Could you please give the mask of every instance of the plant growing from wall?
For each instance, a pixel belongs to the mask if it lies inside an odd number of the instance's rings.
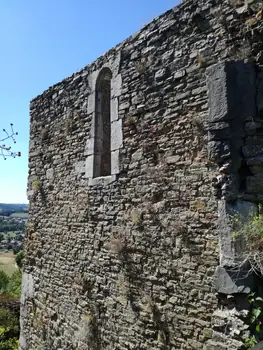
[[[97,321],[94,315],[91,311],[86,311],[82,318],[81,322],[80,322],[78,331],[76,333],[76,338],[78,342],[82,343],[84,344],[78,344],[79,349],[80,348],[85,344],[90,349],[97,349],[98,341],[98,330]]]
[[[39,191],[41,187],[41,182],[38,180],[34,180],[32,183],[32,190],[35,191]]]
[[[258,204],[259,213],[255,215],[251,215],[245,220],[240,217],[234,217],[234,225],[235,229],[232,235],[234,241],[240,241],[242,245],[242,250],[241,257],[239,257],[239,261],[240,259],[242,264],[249,262],[251,266],[251,271],[249,272],[254,272],[259,275],[263,277],[263,215],[261,212],[262,206]]]
[[[238,256],[238,266],[236,267],[238,271],[244,266],[248,265],[249,267],[248,275],[253,273],[261,277],[263,276],[263,221],[262,206],[258,204],[258,213],[254,215],[249,215],[246,219],[238,216],[234,217],[234,221],[233,225],[235,230],[232,234],[234,242],[239,244],[241,248],[241,251]],[[254,345],[263,340],[263,299],[261,295],[258,291],[248,294],[248,300],[251,306],[248,323],[251,331],[251,336],[245,340],[245,349],[252,349]]]
[[[197,61],[199,68],[204,68],[206,65],[206,60],[204,56],[200,53],[198,53],[197,56]]]
[[[106,247],[110,252],[119,256],[120,258],[125,252],[127,247],[127,243],[125,238],[124,235],[118,234],[116,235],[112,235],[106,245]]]
[[[142,224],[143,218],[143,214],[141,210],[137,209],[133,209],[131,212],[131,220],[134,226],[135,225],[140,226]]]
[[[263,302],[263,298],[259,296],[258,296],[256,292],[255,292],[248,294],[248,300],[251,306],[251,309],[249,315],[249,324],[251,332],[251,336],[249,338],[245,339],[245,347],[246,349],[250,349],[257,344],[263,339],[263,326],[262,328],[263,316],[262,310]]]

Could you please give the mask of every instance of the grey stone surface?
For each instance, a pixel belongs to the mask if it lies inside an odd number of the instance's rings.
[[[252,292],[255,288],[256,282],[253,275],[248,273],[248,269],[242,269],[229,268],[218,266],[215,273],[214,280],[214,286],[215,290],[219,293],[230,295],[238,293],[243,293],[248,294]]]
[[[216,122],[238,118],[252,117],[256,115],[256,106],[255,102],[256,98],[256,79],[255,68],[252,63],[244,63],[244,61],[226,61],[217,64],[211,67],[207,71],[207,75],[209,94],[209,118],[210,122]]]
[[[239,200],[233,203],[228,203],[226,206],[228,214],[232,216],[233,217],[238,217],[240,221],[245,220],[258,214],[258,209],[257,204],[248,201],[240,200]]]
[[[229,115],[228,110],[228,97],[227,78],[225,68],[225,62],[217,64],[208,68],[207,71],[207,82],[209,93],[209,121],[214,122],[218,122],[234,118],[234,115]]]
[[[213,288],[213,276],[219,261],[222,267],[235,265],[237,254],[232,238],[231,212],[247,213],[253,205],[242,200],[262,200],[263,196],[253,193],[261,180],[250,169],[251,158],[262,156],[263,132],[260,108],[256,111],[255,102],[260,107],[260,95],[255,96],[256,87],[260,85],[261,76],[251,63],[233,62],[233,48],[243,47],[244,32],[253,45],[253,56],[260,57],[261,20],[259,27],[247,32],[247,26],[226,1],[185,0],[178,6],[155,19],[141,30],[75,74],[50,88],[31,102],[30,109],[31,119],[28,193],[30,197],[30,222],[33,228],[28,233],[26,240],[28,259],[24,270],[34,282],[34,292],[29,294],[23,288],[21,350],[47,349],[51,350],[122,349],[159,350],[222,349],[239,350],[248,334],[245,311],[240,305],[242,300],[235,300],[242,310],[237,312],[236,307],[225,302],[221,306]],[[111,152],[111,175],[95,177],[94,168],[101,160],[101,155],[94,145],[100,145],[104,137],[100,134],[95,143],[96,84],[100,71],[108,67],[112,71],[110,110],[110,120],[113,125]],[[41,181],[41,193],[32,189],[34,179]],[[41,136],[43,124],[47,130],[45,139]]]
[[[228,141],[212,141],[208,142],[208,155],[209,159],[216,162],[217,163],[221,163],[226,159],[230,158],[231,156],[230,145]]]
[[[253,350],[263,350],[263,341],[257,344],[257,345],[250,349]]]
[[[263,194],[263,178],[262,174],[256,174],[253,176],[248,176],[247,179],[247,191],[248,193],[257,194]]]

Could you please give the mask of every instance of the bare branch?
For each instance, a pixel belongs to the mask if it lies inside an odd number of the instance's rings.
[[[0,156],[2,156],[6,161],[6,157],[13,157],[13,158],[21,156],[21,152],[14,152],[11,150],[11,146],[4,143],[2,144],[0,144]],[[19,135],[18,134],[18,132],[15,132],[13,128],[13,124],[11,122],[10,126],[10,130],[9,132],[5,129],[3,129],[3,131],[5,135],[1,140],[0,138],[0,143],[7,141],[10,141],[15,144],[16,142],[15,136]]]

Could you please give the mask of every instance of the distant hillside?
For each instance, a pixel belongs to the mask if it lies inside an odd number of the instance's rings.
[[[14,204],[0,203],[0,215],[4,216],[8,216],[15,212],[26,213],[28,212],[28,204]]]

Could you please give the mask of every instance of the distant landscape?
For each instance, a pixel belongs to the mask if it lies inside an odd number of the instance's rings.
[[[19,315],[20,305],[19,301],[21,293],[21,285],[22,273],[24,254],[23,249],[25,232],[28,219],[28,204],[12,204],[0,203],[0,350],[18,350],[19,328]]]
[[[23,248],[26,225],[28,218],[28,204],[12,204],[0,203],[0,271],[4,271],[7,275],[11,276],[16,269],[15,260],[15,254],[19,253]]]
[[[18,214],[27,215],[28,213],[28,204],[14,204],[0,203],[0,216],[9,216],[13,214]]]

